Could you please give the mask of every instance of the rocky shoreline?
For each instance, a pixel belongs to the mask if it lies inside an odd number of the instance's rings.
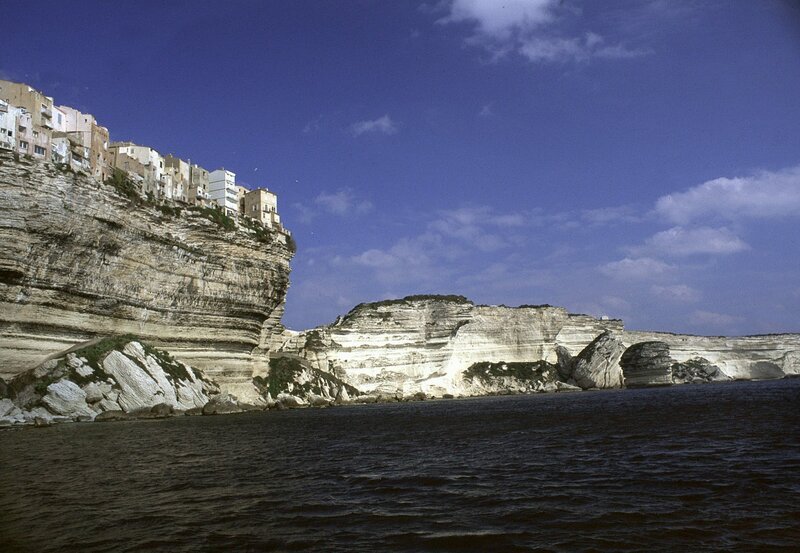
[[[7,383],[0,380],[0,427],[41,426],[70,422],[103,422],[166,418],[177,416],[223,415],[247,412],[417,401],[503,395],[575,392],[593,390],[714,383],[738,380],[727,375],[719,367],[700,357],[680,362],[671,357],[669,345],[658,341],[640,342],[627,348],[616,333],[605,330],[573,357],[565,347],[557,346],[557,363],[540,360],[525,362],[477,362],[462,372],[462,393],[429,394],[422,391],[362,391],[332,374],[316,369],[303,359],[287,354],[280,355],[271,361],[268,376],[253,378],[253,386],[260,391],[255,401],[242,400],[224,390],[201,371],[173,358],[169,353],[152,347],[131,336],[114,337],[88,342],[17,376]]]

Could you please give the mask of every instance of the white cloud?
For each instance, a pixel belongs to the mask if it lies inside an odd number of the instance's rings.
[[[664,286],[660,285],[655,285],[651,287],[652,293],[656,296],[663,299],[675,302],[686,303],[692,303],[701,300],[701,292],[684,284],[677,284]]]
[[[763,172],[746,177],[720,178],[705,182],[686,191],[661,197],[656,204],[656,211],[670,221],[680,224],[715,217],[725,220],[738,220],[742,218],[768,218],[800,215],[800,166],[774,172]]]
[[[313,199],[314,207],[299,203],[293,204],[293,208],[298,211],[298,220],[302,223],[310,223],[322,212],[341,217],[365,214],[372,210],[374,206],[370,201],[357,198],[352,189],[346,187],[340,189],[335,192],[322,192]]]
[[[642,218],[638,215],[638,211],[632,206],[627,205],[623,206],[609,207],[583,210],[580,215],[585,222],[596,225],[601,225],[625,222],[630,223],[640,222]]]
[[[695,310],[690,317],[690,322],[697,325],[707,325],[725,327],[729,327],[744,320],[742,317],[719,313],[701,310]]]
[[[584,62],[593,58],[606,59],[624,59],[642,56],[651,53],[650,49],[630,48],[621,43],[608,44],[604,37],[594,32],[566,35],[560,31],[562,24],[579,15],[580,11],[565,7],[561,0],[453,0],[449,7],[449,13],[438,21],[443,24],[468,24],[473,26],[473,35],[466,41],[470,44],[481,46],[489,52],[493,61],[515,52],[532,62],[566,62],[575,61]]]
[[[320,193],[314,200],[315,204],[328,213],[340,216],[345,216],[353,214],[362,214],[371,211],[373,207],[372,203],[366,200],[358,200],[350,188],[342,188],[337,191],[332,193],[324,192]]]
[[[474,24],[478,33],[485,36],[501,39],[508,39],[514,31],[526,31],[555,20],[554,8],[559,4],[559,0],[506,0],[502,1],[488,0],[453,0],[449,15],[441,19],[441,23],[460,23],[465,22]]]
[[[397,133],[398,129],[397,125],[388,114],[373,120],[366,120],[353,123],[350,127],[350,132],[356,137],[366,133],[369,134],[382,134],[391,135]]]
[[[640,255],[648,253],[652,255],[685,256],[697,254],[727,254],[734,253],[749,249],[748,245],[727,228],[712,228],[708,227],[688,228],[677,226],[667,230],[659,232],[646,240],[644,245],[632,248],[632,252]]]
[[[479,117],[486,118],[491,117],[495,115],[493,108],[493,102],[488,103],[483,105],[481,109],[478,114]]]
[[[620,280],[648,280],[653,278],[662,276],[672,271],[674,267],[659,260],[650,257],[630,258],[627,257],[618,261],[607,263],[599,267],[600,272],[609,277]]]
[[[629,59],[650,54],[652,51],[644,49],[631,49],[621,44],[606,45],[602,37],[594,33],[589,32],[582,37],[563,38],[557,37],[533,37],[523,40],[519,48],[519,53],[533,62],[565,62],[574,61],[585,62],[593,58],[612,59]]]

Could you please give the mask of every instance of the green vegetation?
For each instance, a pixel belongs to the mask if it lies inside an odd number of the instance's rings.
[[[242,225],[253,232],[257,241],[269,244],[273,242],[275,231],[272,230],[264,226],[261,222],[242,215],[239,220]]]
[[[325,349],[326,345],[319,330],[311,330],[306,333],[305,349],[317,351],[321,351]]]
[[[236,224],[234,219],[227,215],[220,209],[198,206],[194,206],[189,209],[198,213],[203,217],[211,221],[227,231],[232,231],[236,229]]]
[[[180,380],[192,381],[190,374],[184,365],[173,358],[168,352],[154,348],[143,343],[142,345],[146,354],[155,358],[161,366],[169,379],[173,381]],[[202,380],[204,379],[202,375],[199,371],[195,370],[195,374]]]
[[[549,308],[553,307],[552,305],[548,304],[539,304],[535,305],[529,304],[522,304],[517,307],[517,309],[532,308],[538,309],[541,308]]]
[[[399,299],[390,299],[372,302],[358,304],[352,311],[362,308],[373,308],[398,305],[421,301],[437,301],[451,303],[460,303],[473,304],[472,301],[461,295],[446,295],[424,294],[412,295]]]
[[[129,178],[125,172],[119,169],[115,169],[110,177],[106,180],[106,184],[110,184],[120,195],[130,200],[133,204],[138,205],[144,203],[144,201],[139,192],[139,187]]]
[[[297,251],[297,245],[295,240],[292,235],[287,235],[286,240],[286,244],[288,249],[290,253],[295,254]]]
[[[191,377],[185,366],[177,361],[168,353],[143,343],[138,337],[130,334],[105,338],[96,343],[75,351],[74,355],[87,359],[87,364],[93,368],[95,372],[85,377],[77,373],[74,369],[70,369],[69,378],[77,384],[82,386],[88,382],[105,380],[112,377],[103,370],[101,362],[111,351],[122,351],[129,342],[135,341],[142,344],[145,354],[155,358],[170,380],[175,381],[181,379],[191,381]],[[200,372],[194,372],[199,379],[204,379]],[[135,362],[135,359],[128,357]]]
[[[532,362],[480,362],[472,365],[464,371],[464,378],[471,382],[476,379],[485,384],[489,384],[495,381],[499,378],[508,377],[512,377],[520,381],[532,382],[552,379],[549,375],[555,375],[557,370],[556,366],[543,360]]]
[[[101,362],[110,351],[115,350],[122,350],[126,344],[132,341],[138,341],[138,338],[130,334],[123,335],[104,338],[97,342],[77,350],[73,352],[76,356],[86,358],[89,366],[98,371],[102,371]]]
[[[330,374],[314,369],[305,369],[299,359],[285,357],[280,357],[270,360],[270,370],[267,377],[254,377],[253,382],[262,394],[269,393],[274,399],[283,392],[302,397],[311,394],[322,395],[322,384],[333,384],[346,389],[350,395],[359,395],[358,390]],[[297,383],[297,377],[304,369],[312,372],[314,376],[310,381],[301,384]]]
[[[173,206],[165,203],[166,204],[160,204],[156,205],[156,209],[166,216],[176,217],[180,216],[182,212],[181,208],[177,206]]]

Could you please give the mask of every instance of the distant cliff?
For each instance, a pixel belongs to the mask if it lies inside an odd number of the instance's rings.
[[[457,296],[412,296],[407,298],[359,305],[332,324],[293,335],[287,334],[278,349],[304,357],[316,367],[332,373],[365,392],[399,393],[409,395],[420,391],[434,395],[480,393],[484,390],[464,381],[463,372],[473,364],[485,362],[528,362],[544,360],[554,364],[557,360],[556,346],[561,345],[574,356],[598,335],[607,330],[622,331],[622,322],[617,320],[600,320],[589,316],[569,314],[564,308],[545,306],[526,306],[515,308],[475,305],[465,298]]]
[[[132,334],[201,369],[224,389],[245,398],[257,395],[252,379],[268,372],[271,334],[280,321],[289,280],[291,252],[278,236],[260,229],[232,226],[211,211],[136,203],[115,187],[49,164],[13,158],[10,153],[0,152],[0,323],[0,377],[7,378],[38,365],[50,355],[97,336]]]
[[[800,373],[800,334],[723,338],[625,331],[621,320],[604,320],[585,315],[570,314],[563,308],[548,306],[523,306],[514,308],[476,305],[461,296],[412,296],[407,298],[359,305],[334,323],[299,333],[286,332],[275,349],[304,358],[318,369],[328,371],[364,392],[407,396],[415,393],[469,395],[526,391],[557,391],[565,389],[609,388],[757,378],[777,378]],[[627,357],[627,374],[619,360],[629,347],[642,341],[655,345],[659,355],[651,355],[654,346],[633,349]]]

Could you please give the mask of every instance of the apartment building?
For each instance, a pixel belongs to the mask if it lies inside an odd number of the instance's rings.
[[[235,181],[235,173],[222,168],[209,172],[209,197],[214,202],[229,215],[238,215],[239,208],[238,197],[238,193]]]
[[[126,171],[136,180],[142,183],[142,193],[151,195],[156,198],[172,198],[172,176],[165,173],[164,159],[155,149],[130,142],[115,142],[110,145],[111,165],[115,168]]]
[[[16,150],[17,143],[18,121],[19,117],[22,112],[20,108],[12,105],[5,101],[0,100],[0,148],[11,150]]]
[[[280,217],[277,212],[277,195],[267,189],[260,188],[255,190],[247,192],[243,199],[243,206],[241,213],[249,218],[260,221],[263,225],[269,228],[282,229],[280,221]]]
[[[190,175],[191,191],[194,195],[195,199],[195,204],[200,205],[205,205],[210,200],[209,189],[209,172],[205,169],[196,164],[190,166]]]
[[[194,204],[196,201],[190,190],[191,186],[190,177],[191,177],[190,164],[182,159],[175,157],[170,154],[164,157],[164,171],[166,175],[169,175],[172,180],[172,199],[186,203]]]
[[[53,124],[52,120],[53,112],[53,99],[25,84],[0,79],[0,99],[25,111],[25,117],[18,117],[18,131],[22,123],[22,137],[18,133],[16,149],[20,153],[34,156],[38,159],[51,160],[50,145]]]
[[[109,133],[108,129],[98,124],[95,118],[91,115],[67,106],[58,106],[55,114],[63,113],[65,120],[63,128],[65,134],[71,145],[72,153],[79,152],[82,158],[81,162],[91,175],[101,180],[107,179],[111,174],[111,164],[109,152]],[[59,131],[56,136],[60,138],[61,134]]]

